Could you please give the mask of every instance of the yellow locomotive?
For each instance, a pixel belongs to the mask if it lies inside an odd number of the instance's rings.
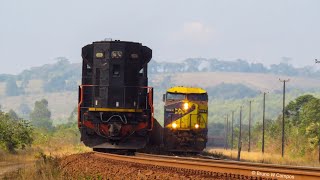
[[[208,127],[207,129],[208,121],[208,97],[207,93],[204,89],[195,87],[189,87],[177,86],[171,88],[167,90],[166,94],[164,94],[163,99],[165,103],[164,108],[164,129],[163,140],[165,148],[169,151],[184,152],[200,152],[206,147],[207,137]]]

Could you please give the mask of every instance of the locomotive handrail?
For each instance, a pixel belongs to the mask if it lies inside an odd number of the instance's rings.
[[[81,125],[81,121],[80,112],[81,108],[89,108],[92,106],[88,107],[81,107],[83,103],[83,95],[84,91],[83,88],[86,87],[115,87],[124,88],[124,94],[123,98],[124,102],[124,106],[125,106],[125,89],[128,88],[137,88],[146,89],[147,91],[146,101],[147,99],[148,101],[148,103],[145,108],[147,110],[149,109],[148,106],[149,105],[151,113],[151,118],[150,116],[151,122],[150,127],[148,130],[148,131],[152,131],[154,124],[154,116],[153,97],[153,87],[145,86],[117,86],[101,85],[97,85],[85,84],[83,85],[79,85],[79,98],[80,100],[78,104],[78,127],[82,126]],[[120,109],[124,107],[115,107],[117,108],[115,109]],[[138,106],[134,107],[137,108],[137,107]],[[138,100],[139,102],[139,99]]]
[[[151,87],[147,87],[150,92],[148,93],[149,99],[149,105],[151,109],[151,126],[149,130],[147,131],[152,131],[154,124],[154,116],[153,118],[154,114],[153,99],[153,88]]]
[[[78,128],[80,128],[81,123],[80,122],[81,120],[80,113],[81,115],[80,111],[83,100],[82,86],[79,86],[79,90],[80,98],[78,105]]]
[[[149,88],[153,89],[153,87],[147,86],[117,86],[103,85],[94,85],[87,84],[83,85],[78,85],[81,87],[96,87],[100,86],[107,87],[130,87],[143,88],[145,89]]]
[[[95,85],[87,84],[85,85],[80,85],[81,88],[84,89],[84,87],[105,87],[110,90],[111,88],[111,91],[114,87],[116,91],[121,89],[123,92],[122,100],[118,101],[123,105],[119,105],[122,107],[119,107],[117,106],[113,108],[126,108],[126,92],[128,88],[136,88],[136,90],[143,89],[147,90],[147,94],[146,95],[143,95],[143,97],[140,93],[138,96],[135,97],[137,98],[135,102],[137,102],[138,106],[134,105],[135,109],[139,107],[141,108],[141,104],[146,106],[142,108],[147,110],[147,109],[151,110],[152,106],[153,103],[148,103],[147,101],[152,102],[153,97],[152,92],[152,87],[144,86],[119,86],[101,85]],[[144,97],[145,101],[145,103],[139,98]],[[86,92],[83,89],[82,93]],[[149,108],[148,109],[148,104],[151,107]],[[88,107],[94,107],[93,105],[91,106]],[[84,103],[88,102],[84,100],[85,101]],[[150,97],[147,96],[147,95],[148,94]],[[92,104],[94,103],[90,103]]]

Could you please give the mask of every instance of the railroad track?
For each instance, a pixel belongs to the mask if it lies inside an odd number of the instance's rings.
[[[136,153],[135,156],[130,156],[118,155],[106,153],[95,152],[95,155],[98,156],[116,160],[126,161],[134,163],[139,163],[152,165],[158,167],[166,167],[170,169],[174,168],[184,172],[188,174],[189,173],[197,174],[206,177],[214,179],[218,178],[221,179],[284,179],[288,180],[292,179],[299,180],[320,180],[320,168],[304,167],[277,165],[243,162],[232,161],[218,160],[195,158],[185,157],[181,157],[158,155],[147,154],[141,153]]]

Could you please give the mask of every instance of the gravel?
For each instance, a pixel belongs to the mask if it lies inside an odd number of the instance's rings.
[[[200,174],[199,172],[186,169],[179,168],[175,168],[152,165],[142,164],[123,161],[119,161],[97,156],[95,156],[93,152],[89,152],[91,153],[76,154],[68,156],[62,159],[59,169],[60,167],[62,174],[62,176],[66,179],[123,179],[127,180],[134,179],[172,179],[176,180],[201,179],[222,179],[224,178],[215,177],[209,174]]]

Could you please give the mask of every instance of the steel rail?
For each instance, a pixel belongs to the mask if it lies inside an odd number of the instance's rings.
[[[267,164],[256,163],[242,162],[228,161],[224,160],[216,160],[195,158],[185,157],[179,157],[159,155],[146,154],[142,153],[136,153],[136,156],[128,156],[105,153],[94,152],[98,156],[116,160],[126,161],[134,163],[140,163],[158,166],[162,166],[174,168],[185,169],[193,170],[200,174],[218,174],[222,175],[227,178],[252,179],[282,179],[289,180],[287,179],[304,180],[320,180],[320,168],[304,167],[290,166]]]
[[[143,157],[141,156],[148,157],[153,157],[164,158],[181,160],[188,161],[207,162],[217,163],[234,164],[245,165],[252,166],[267,167],[282,168],[286,169],[305,170],[319,172],[320,174],[320,168],[315,167],[299,166],[280,165],[276,164],[266,164],[262,163],[246,162],[242,162],[230,160],[210,159],[209,159],[205,156],[201,156],[203,157],[202,159],[200,155],[200,158],[190,157],[173,156],[159,155],[143,153],[135,153],[136,156]]]
[[[254,162],[243,162],[228,160],[221,160],[207,159],[188,157],[170,156],[141,153],[136,153],[136,156],[140,157],[159,158],[175,160],[184,161],[188,161],[199,162],[215,164],[215,165],[225,167],[224,165],[227,165],[237,167],[237,168],[251,170],[251,174],[259,172],[260,176],[265,175],[267,174],[260,174],[262,172],[272,173],[275,173],[275,176],[279,173],[296,176],[296,175],[309,176],[313,177],[318,180],[320,179],[320,168],[315,167],[297,166],[282,165],[274,164],[252,163]],[[293,178],[297,180],[297,177]],[[304,180],[307,177],[303,177]]]

